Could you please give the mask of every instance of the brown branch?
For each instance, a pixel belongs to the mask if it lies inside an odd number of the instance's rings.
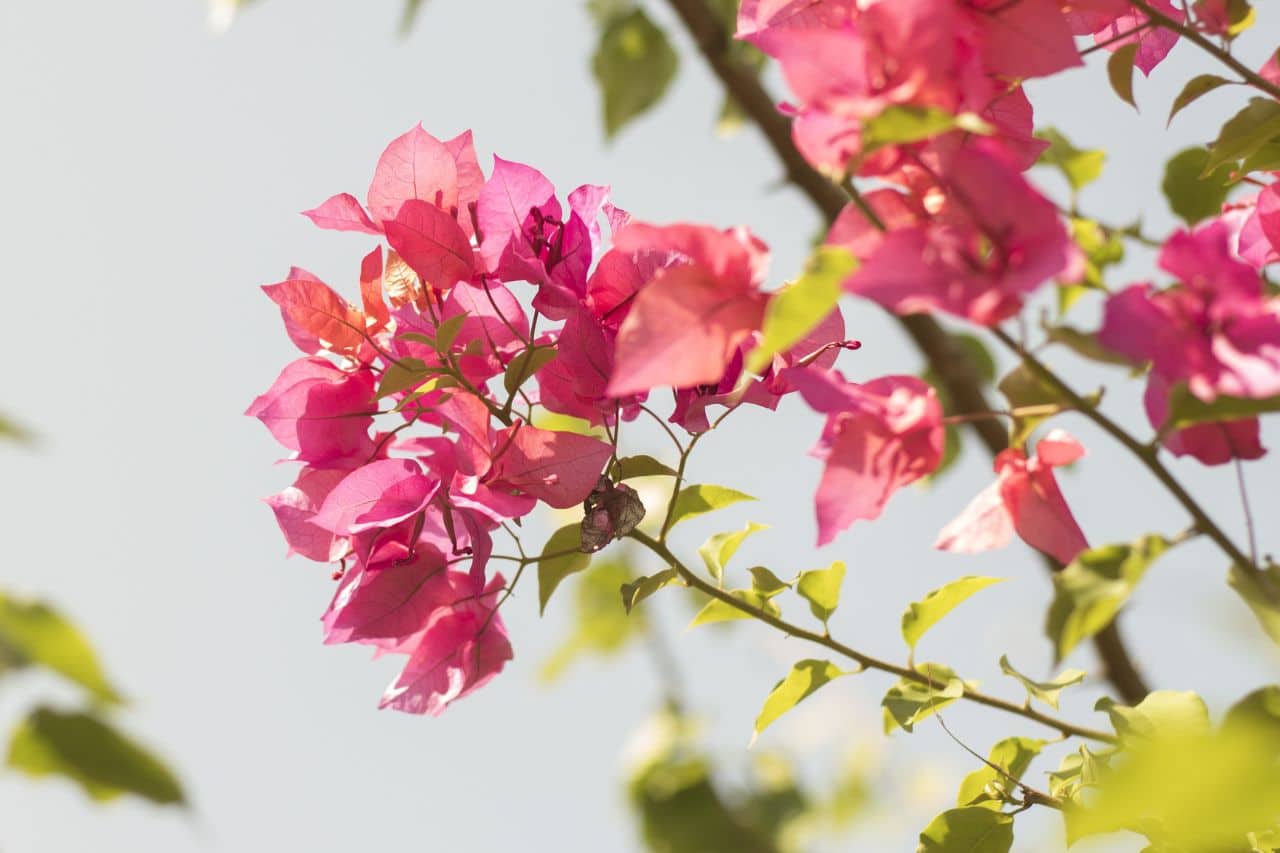
[[[849,195],[806,162],[792,141],[791,120],[777,110],[775,99],[764,89],[754,70],[734,58],[729,49],[731,38],[705,0],[667,0],[726,90],[757,126],[785,170],[787,180],[804,193],[828,222],[832,222],[849,201]],[[897,318],[949,395],[955,415],[979,414],[993,409],[984,396],[980,374],[969,352],[931,316],[919,314]],[[1094,643],[1109,680],[1123,700],[1134,705],[1150,691],[1132,661],[1114,622],[1095,637]],[[1000,424],[985,418],[970,422],[970,426],[993,456],[1008,446],[1007,434]],[[1047,567],[1055,571],[1061,567],[1046,558]]]

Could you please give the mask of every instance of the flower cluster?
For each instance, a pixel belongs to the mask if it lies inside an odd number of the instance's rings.
[[[670,420],[692,433],[708,430],[707,408],[751,403],[772,409],[783,395],[827,372],[841,348],[850,348],[838,310],[755,374],[744,367],[757,344],[770,294],[762,290],[768,257],[764,244],[743,229],[637,223],[610,203],[607,187],[579,186],[562,202],[545,176],[528,166],[497,158],[488,178],[480,170],[469,133],[443,143],[419,127],[392,142],[381,157],[365,202],[338,194],[307,214],[319,227],[377,235],[386,240],[362,260],[358,307],[302,269],[263,289],[280,310],[289,339],[303,352],[249,408],[302,467],[291,487],[268,500],[293,554],[338,565],[338,589],[324,620],[327,643],[360,642],[409,659],[382,706],[433,715],[496,675],[513,654],[499,610],[507,585],[491,568],[494,532],[543,504],[557,509],[585,505],[584,551],[600,548],[638,523],[633,492],[606,476],[616,445],[579,432],[539,428],[534,422],[536,410],[577,418],[614,436],[617,422],[636,417],[653,388],[673,389]],[[843,442],[830,464],[860,470],[886,494],[936,465],[941,443],[940,411],[930,388],[908,379],[897,389],[866,385],[863,420],[892,432],[929,433],[902,452],[920,455],[888,470],[882,459],[849,459]]]

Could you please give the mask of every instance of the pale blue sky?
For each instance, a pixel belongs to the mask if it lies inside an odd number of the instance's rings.
[[[96,809],[67,784],[0,777],[0,848],[17,852],[417,849],[463,853],[632,850],[636,843],[619,782],[621,744],[657,704],[657,689],[643,653],[575,668],[557,689],[537,689],[535,670],[564,634],[567,597],[539,621],[531,584],[508,605],[517,658],[497,681],[434,721],[374,710],[395,662],[370,662],[364,649],[322,647],[318,619],[333,588],[324,567],[282,559],[284,548],[268,509],[257,501],[290,481],[268,432],[239,413],[294,354],[259,286],[298,263],[349,290],[369,239],[318,231],[296,213],[344,189],[361,195],[384,143],[418,121],[443,138],[471,126],[481,151],[538,165],[565,191],[582,182],[611,182],[617,202],[644,219],[747,223],[775,249],[774,284],[797,271],[819,222],[797,194],[776,188],[778,169],[750,131],[725,142],[710,131],[720,92],[692,55],[663,106],[606,147],[589,70],[590,24],[579,2],[493,3],[431,0],[412,38],[394,39],[399,4],[265,0],[222,38],[209,37],[198,0],[0,5],[0,73],[6,81],[0,155],[4,364],[0,405],[42,435],[38,452],[1,447],[5,587],[50,597],[81,623],[134,703],[122,720],[181,769],[198,812],[194,820],[131,803]],[[706,445],[691,474],[760,495],[763,503],[688,526],[681,548],[752,518],[775,524],[743,548],[741,566],[763,563],[783,574],[844,558],[851,570],[833,632],[870,652],[903,658],[896,625],[906,603],[962,573],[996,574],[1013,579],[976,597],[924,641],[920,651],[1012,698],[1020,692],[996,667],[1002,652],[1028,673],[1047,674],[1049,649],[1039,630],[1050,583],[1023,546],[973,559],[931,552],[932,537],[988,479],[978,450],[936,488],[900,494],[880,522],[858,526],[818,554],[809,499],[820,469],[803,454],[821,429],[817,418],[792,401],[776,417],[735,416],[733,432]],[[1163,135],[1166,106],[1190,74],[1213,69],[1186,44],[1139,89],[1141,117],[1111,96],[1097,67],[1034,88],[1041,121],[1113,152],[1102,183],[1084,193],[1083,206],[1120,223],[1141,212],[1153,231],[1171,221],[1154,188],[1166,153],[1208,138],[1242,93],[1226,89],[1191,108]],[[1124,624],[1154,685],[1201,688],[1215,709],[1277,674],[1277,659],[1222,581],[1226,565],[1202,542],[1168,555],[1148,576]],[[685,604],[675,593],[656,601],[697,708],[728,765],[742,765],[752,720],[771,684],[810,650],[756,628],[684,634]],[[1062,482],[1086,532],[1098,544],[1186,524],[1146,475],[1081,421],[1064,420],[1092,451]],[[835,685],[768,734],[760,747],[794,745],[814,774],[851,737],[882,749],[877,704],[890,679],[871,673]],[[867,828],[859,849],[909,850],[924,819],[950,803],[967,758],[931,724],[889,743],[895,765],[933,767],[942,780],[931,796],[894,803],[907,822]],[[867,346],[841,361],[850,377],[916,371],[919,362],[891,323],[866,304],[847,306],[848,326]],[[1230,469],[1203,470],[1193,463],[1174,466],[1226,526],[1240,533],[1241,518]],[[1279,450],[1248,470],[1266,547],[1274,547]],[[1004,733],[1037,733],[982,709],[955,708],[947,721],[980,750]],[[1146,428],[1123,374],[1070,364],[1079,383],[1113,385],[1109,404],[1124,422]],[[7,728],[37,696],[74,697],[51,682],[26,678],[0,691],[0,724]],[[1044,850],[1054,822],[1034,814],[1020,820],[1018,850]],[[1264,27],[1241,46],[1255,66],[1280,35],[1273,10],[1263,10]],[[1065,700],[1064,715],[1095,723],[1096,683]],[[1280,431],[1268,425],[1264,439],[1280,448]],[[1086,649],[1070,663],[1094,667]]]

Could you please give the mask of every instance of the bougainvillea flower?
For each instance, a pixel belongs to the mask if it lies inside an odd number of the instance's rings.
[[[1046,76],[1082,64],[1068,21],[1063,14],[1059,0],[969,0],[968,4],[972,10],[971,20],[979,30],[979,47],[985,66],[991,73],[1012,79]]]
[[[634,254],[646,252],[668,253],[674,261],[661,269],[637,292],[618,331],[615,368],[607,392],[616,397],[643,392],[658,386],[693,386],[719,382],[740,343],[761,326],[767,295],[760,291],[768,253],[761,242],[743,230],[720,231],[707,226],[677,225],[661,227],[632,222],[615,237],[615,251]]]
[[[812,408],[828,416],[822,435],[811,454],[826,463],[815,501],[820,546],[827,543],[857,520],[878,518],[892,493],[934,471],[942,459],[945,432],[942,422],[942,407],[932,386],[913,376],[886,376],[861,384],[849,383],[838,372],[791,367],[783,377],[797,389]]]
[[[451,703],[468,695],[486,684],[500,672],[513,653],[504,623],[497,609],[497,600],[505,585],[503,576],[496,573],[482,591],[472,591],[470,575],[449,571],[450,580],[456,583],[458,593],[453,604],[433,619],[422,634],[404,669],[385,693],[379,707],[413,713],[437,716]]]
[[[442,142],[418,125],[391,142],[380,157],[367,197],[368,212],[348,193],[332,197],[317,208],[304,212],[319,228],[380,234],[386,222],[397,218],[404,203],[416,199],[437,208],[453,217],[468,239],[473,235],[470,207],[475,203],[484,178],[478,164],[470,130],[447,142]]]
[[[1102,26],[1092,31],[1096,43],[1112,53],[1129,44],[1138,44],[1133,64],[1147,76],[1167,56],[1179,39],[1179,33],[1163,27],[1150,25],[1148,15],[1124,3],[1125,8]],[[1151,7],[1180,22],[1185,19],[1184,13],[1169,0],[1147,0]],[[1095,25],[1099,22],[1095,16],[1091,22]]]
[[[382,459],[359,467],[338,483],[328,495],[312,523],[337,535],[352,535],[368,529],[389,527],[412,517],[424,509],[437,490],[439,483],[426,475],[417,461],[406,459]]]
[[[496,446],[492,481],[533,497],[553,507],[562,509],[581,504],[592,491],[612,453],[611,445],[594,438],[569,432],[545,430],[526,425],[518,424],[498,432],[495,438]]]
[[[1084,455],[1084,448],[1063,430],[1054,429],[1037,443],[1035,456],[1030,458],[1022,449],[1011,448],[1001,452],[995,460],[996,481],[976,497],[957,518],[942,529],[935,545],[938,549],[965,553],[974,553],[1002,547],[1010,541],[1015,531],[1027,543],[1065,565],[1089,546],[1058,487],[1053,468],[1073,463]]]
[[[855,205],[848,206],[834,225],[827,242],[849,248],[862,263],[845,283],[845,288],[901,315],[940,309],[983,325],[993,325],[1021,310],[1026,296],[1051,279],[1075,280],[1082,271],[1082,257],[1062,224],[1055,206],[1038,193],[1022,176],[1005,151],[984,141],[949,152],[942,185],[922,198],[880,189],[867,196],[887,230],[876,229]]]
[[[1190,456],[1205,465],[1223,465],[1235,459],[1249,460],[1261,458],[1267,452],[1261,443],[1259,418],[1253,417],[1236,420],[1204,423],[1162,432],[1161,444],[1176,456]],[[1144,408],[1153,427],[1160,429],[1169,417],[1170,382],[1154,371],[1149,377],[1143,400]]]
[[[297,360],[287,365],[268,391],[255,399],[245,413],[262,421],[281,444],[296,452],[296,459],[315,464],[370,454],[373,448],[368,432],[377,408],[374,392],[374,375],[370,370],[343,371],[324,358],[312,357]]]
[[[298,554],[310,560],[324,563],[335,562],[343,557],[349,549],[349,540],[314,524],[313,519],[328,495],[338,483],[350,473],[350,468],[319,468],[305,467],[293,484],[280,493],[264,499],[272,510],[288,546],[288,555]]]
[[[327,351],[354,356],[366,341],[366,319],[364,314],[346,301],[328,286],[304,271],[296,271],[288,280],[262,288],[269,298],[279,306],[289,337],[305,354],[314,355]]]
[[[1229,204],[1222,218],[1235,233],[1235,254],[1257,269],[1280,260],[1280,184],[1274,182],[1254,195],[1236,200]]]
[[[1193,395],[1210,403],[1220,394],[1250,398],[1264,398],[1280,394],[1280,302],[1264,296],[1260,277],[1251,266],[1234,258],[1231,236],[1229,225],[1218,218],[1192,232],[1179,231],[1167,241],[1159,256],[1159,267],[1179,278],[1180,286],[1158,291],[1149,284],[1134,284],[1107,299],[1099,340],[1106,346],[1139,362],[1150,361],[1154,372],[1171,383],[1185,382]]]

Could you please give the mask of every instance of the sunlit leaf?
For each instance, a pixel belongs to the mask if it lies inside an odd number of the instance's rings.
[[[914,602],[907,607],[901,619],[901,628],[903,637],[909,648],[913,651],[920,638],[934,625],[961,603],[980,590],[1004,580],[999,578],[976,576],[965,576],[930,592],[920,601]]]
[[[693,485],[684,488],[677,495],[671,517],[671,525],[741,502],[757,500],[753,496],[728,488],[714,485]]]
[[[1124,743],[1136,738],[1153,738],[1173,735],[1208,733],[1210,726],[1208,710],[1203,700],[1195,692],[1185,691],[1160,690],[1151,692],[1136,706],[1119,705],[1108,697],[1100,698],[1094,708],[1107,713],[1117,734]]]
[[[999,810],[1002,799],[987,795],[988,786],[994,784],[1011,792],[1017,787],[1008,779],[1020,780],[1046,744],[1044,740],[1021,737],[1009,737],[998,742],[992,747],[987,760],[1005,772],[1000,773],[986,765],[968,774],[962,782],[957,797],[957,806],[979,806]]]
[[[718,582],[722,580],[725,567],[746,538],[756,532],[768,529],[769,525],[759,524],[750,521],[742,530],[723,533],[713,535],[699,548],[698,552],[712,577]]]
[[[1013,819],[1010,815],[980,807],[966,807],[948,810],[934,818],[920,834],[917,853],[1006,853],[1011,849],[1013,841]]]
[[[998,388],[1008,401],[1011,409],[1056,405],[1067,405],[1071,402],[1059,391],[1042,380],[1027,365],[1020,365],[999,381]],[[1038,426],[1051,415],[1023,416],[1014,419],[1011,429],[1010,444],[1016,447],[1024,445]]]
[[[1212,143],[1210,154],[1202,173],[1207,175],[1221,165],[1238,161],[1249,157],[1280,134],[1280,102],[1269,98],[1255,97],[1241,110],[1223,125],[1217,139]]]
[[[798,577],[795,588],[798,593],[809,602],[810,609],[814,617],[826,623],[838,606],[842,584],[845,576],[846,568],[843,562],[835,561],[828,568],[801,572]]]
[[[597,560],[582,576],[573,591],[573,629],[570,635],[543,664],[539,671],[539,678],[547,683],[559,678],[574,662],[587,655],[610,657],[625,648],[628,642],[644,629],[644,620],[636,616],[629,616],[618,600],[618,588],[633,576],[626,563],[616,560]]]
[[[618,459],[615,466],[616,477],[618,481],[648,476],[676,476],[676,471],[653,457],[646,455],[635,455]]]
[[[1210,158],[1210,153],[1202,147],[1192,147],[1178,153],[1167,162],[1161,188],[1172,211],[1190,225],[1219,214],[1230,190],[1228,183],[1230,168],[1226,167],[1216,170],[1205,170]]]
[[[761,566],[757,566],[749,569],[752,579],[752,589],[764,597],[771,597],[792,586],[792,584],[782,580],[768,568]]]
[[[512,394],[540,369],[556,358],[557,350],[552,347],[532,347],[524,350],[509,363],[504,373],[503,381],[504,387],[508,394]]]
[[[720,622],[755,618],[752,614],[744,611],[727,602],[717,598],[712,598],[695,616],[687,628],[691,628]],[[729,591],[730,596],[754,608],[776,616],[780,614],[780,610],[769,596],[762,595],[753,589],[739,589]]]
[[[916,723],[961,697],[965,689],[965,684],[950,667],[935,663],[920,663],[915,666],[915,670],[927,678],[927,682],[910,679],[901,679],[891,687],[882,700],[884,711],[884,729],[887,734],[896,726],[910,732]]]
[[[1060,572],[1053,574],[1055,595],[1046,619],[1046,635],[1053,641],[1057,659],[1061,660],[1083,640],[1093,636],[1110,624],[1149,567],[1171,545],[1168,540],[1158,535],[1147,535],[1130,544],[1107,545],[1084,551]]]
[[[1229,80],[1213,74],[1201,74],[1188,81],[1173,102],[1168,118],[1168,123],[1171,123],[1173,119],[1179,112],[1204,95],[1222,86],[1233,82]]]
[[[1057,710],[1061,693],[1066,688],[1083,682],[1087,672],[1077,669],[1068,669],[1049,681],[1036,681],[1020,673],[1009,662],[1006,654],[999,659],[1002,672],[1018,680],[1027,691],[1029,696],[1038,699]]]
[[[1036,132],[1037,137],[1049,142],[1049,146],[1041,153],[1038,163],[1058,169],[1066,178],[1073,191],[1078,191],[1094,181],[1100,176],[1106,159],[1106,152],[1100,149],[1086,150],[1077,148],[1057,129],[1049,127]]]
[[[673,567],[649,576],[641,577],[632,582],[623,584],[620,589],[625,612],[630,613],[634,606],[666,586],[678,580],[680,574]]]
[[[848,673],[826,660],[806,659],[795,664],[787,675],[777,683],[766,699],[756,720],[752,742],[772,723],[829,682]]]
[[[1243,599],[1253,612],[1261,628],[1273,642],[1280,644],[1280,567],[1270,563],[1265,568],[1255,571],[1239,566],[1233,566],[1228,575],[1228,583]]]
[[[984,135],[994,133],[994,128],[974,113],[955,115],[936,107],[907,105],[891,105],[863,123],[861,144],[862,152],[866,154],[886,145],[906,144],[923,140],[957,129]]]
[[[774,355],[785,351],[802,340],[835,308],[841,293],[841,284],[856,268],[856,260],[847,249],[830,246],[821,246],[813,254],[800,278],[786,285],[771,296],[766,308],[761,341],[748,356],[747,369],[756,374],[768,366]]]

